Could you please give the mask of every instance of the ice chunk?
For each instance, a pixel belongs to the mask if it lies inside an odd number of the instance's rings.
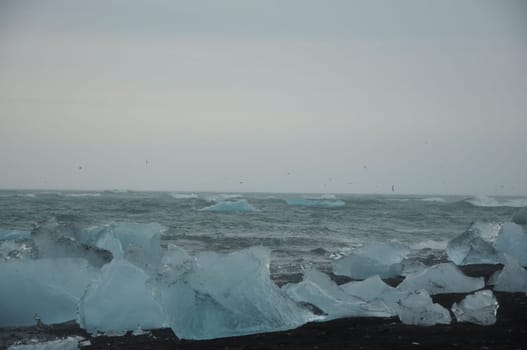
[[[374,275],[378,275],[382,278],[387,278],[397,276],[402,272],[403,266],[401,263],[409,252],[407,247],[399,243],[394,242],[388,243],[382,243],[378,242],[368,244],[360,248],[353,250],[352,254],[334,262],[334,274],[348,276],[354,279],[364,279]]]
[[[512,217],[512,221],[517,224],[523,225],[527,225],[527,207],[524,207],[517,211]]]
[[[253,247],[228,254],[204,252],[197,255],[192,263],[191,268],[182,274],[176,274],[177,280],[161,284],[161,300],[168,314],[171,327],[179,337],[195,339],[222,337],[294,328],[316,318],[312,314],[302,308],[285,296],[269,277],[270,250],[260,247]],[[186,264],[188,259],[179,251],[179,257]]]
[[[503,257],[494,247],[489,241],[495,237],[499,229],[499,226],[493,224],[479,223],[473,223],[464,233],[448,242],[446,251],[449,259],[458,265],[479,264],[497,264],[503,261]]]
[[[110,263],[102,267],[102,274],[88,288],[79,303],[79,322],[81,327],[92,333],[98,331],[122,331],[135,329],[139,326],[144,329],[161,327],[168,322],[160,304],[154,298],[155,290],[147,282],[149,278],[146,272],[126,260],[115,259]]]
[[[449,293],[468,293],[480,289],[484,287],[484,280],[481,276],[477,278],[465,276],[453,263],[442,263],[430,267],[421,272],[407,276],[403,282],[401,282],[397,288],[404,291],[426,290],[430,295]]]
[[[1,282],[0,293],[0,326],[11,326],[34,325],[35,321],[34,317],[36,313],[44,323],[57,323],[76,319],[77,303],[82,296],[88,284],[97,277],[98,271],[83,259],[62,258],[64,259],[48,259],[13,261],[0,264],[0,278]]]
[[[370,301],[377,299],[382,299],[390,293],[396,292],[397,290],[383,282],[379,276],[376,275],[362,281],[357,281],[349,282],[340,286],[340,287],[345,293],[361,299],[361,300]]]
[[[241,199],[236,201],[223,201],[207,207],[200,209],[200,211],[228,212],[245,212],[256,211],[257,209],[253,206],[245,199]]]
[[[496,241],[496,248],[500,251],[512,256],[516,257],[521,265],[527,267],[527,234],[523,232],[523,228],[519,225],[514,223],[505,223],[502,227]]]
[[[71,336],[63,339],[59,339],[41,342],[38,342],[26,344],[15,344],[10,346],[7,350],[75,350],[79,349],[79,344],[84,338],[77,336]]]
[[[287,284],[282,287],[289,297],[298,302],[307,303],[314,305],[326,313],[330,318],[343,317],[363,316],[380,317],[390,317],[393,313],[383,302],[368,303],[364,300],[347,293],[338,286],[325,274],[315,269],[311,269],[305,272],[303,281],[296,284]]]
[[[58,223],[54,217],[34,227],[36,228],[30,233],[33,240],[38,251],[38,256],[42,258],[56,258],[79,257],[85,258],[93,265],[99,267],[110,261],[113,257],[109,251],[90,245],[82,243],[71,237],[64,234],[64,226]]]
[[[467,322],[482,325],[495,325],[498,306],[498,303],[491,290],[483,290],[467,296],[458,304],[454,303],[451,309],[455,316],[458,322]]]
[[[29,231],[15,230],[0,229],[0,241],[11,240],[27,240],[31,238],[31,235]]]
[[[345,202],[341,200],[312,199],[298,198],[288,199],[286,201],[288,205],[293,206],[319,207],[322,208],[337,208],[345,206]]]
[[[414,325],[431,326],[437,324],[449,324],[451,320],[449,311],[438,304],[434,304],[429,294],[425,290],[420,290],[401,295],[396,304],[397,305],[398,315],[402,323],[407,324]]]
[[[494,285],[494,291],[515,292],[527,292],[527,272],[518,262],[515,258],[507,255],[505,256],[506,262],[503,269],[499,271],[492,275],[489,281],[489,284]]]

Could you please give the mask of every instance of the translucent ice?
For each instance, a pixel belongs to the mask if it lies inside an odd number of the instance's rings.
[[[523,225],[527,225],[527,207],[524,207],[517,211],[512,217],[512,221],[517,224]]]
[[[243,212],[256,211],[257,209],[253,206],[245,199],[241,199],[236,201],[225,201],[219,202],[210,206],[200,209],[200,211],[205,211],[226,212]]]
[[[270,250],[260,247],[254,247],[228,254],[205,252],[198,254],[188,267],[189,261],[181,251],[174,253],[175,260],[179,259],[188,266],[175,275],[175,280],[169,282],[165,279],[160,283],[162,303],[169,317],[169,323],[177,335],[184,338],[202,339],[254,333],[293,328],[314,319],[313,315],[285,296],[269,277]]]
[[[377,317],[389,317],[393,313],[381,302],[373,303],[369,303],[360,298],[347,293],[337,285],[325,274],[314,269],[311,269],[305,272],[303,281],[296,284],[288,284],[282,287],[289,297],[298,302],[307,303],[314,305],[326,313],[330,318],[339,317],[368,316]]]
[[[518,262],[515,258],[507,255],[505,256],[506,262],[503,269],[499,271],[492,275],[489,281],[489,284],[494,285],[494,291],[515,292],[527,292],[527,272]]]
[[[406,324],[415,325],[431,326],[437,324],[449,324],[451,320],[449,311],[438,304],[434,304],[429,294],[425,290],[420,290],[401,295],[401,296],[396,303],[399,317],[402,323]]]
[[[53,217],[45,222],[41,223],[31,232],[31,236],[38,251],[38,256],[42,258],[54,258],[81,257],[86,259],[93,265],[99,267],[110,261],[113,256],[109,251],[90,245],[80,242],[68,235],[69,233],[65,233],[65,227],[57,222]]]
[[[498,264],[503,260],[502,256],[489,241],[495,237],[499,229],[498,225],[483,223],[473,223],[464,233],[448,242],[446,251],[449,259],[458,265],[479,264]]]
[[[458,304],[454,303],[451,309],[455,316],[458,322],[467,322],[482,325],[495,325],[498,306],[498,303],[491,290],[483,290],[467,296]]]
[[[79,322],[82,327],[90,332],[101,331],[122,331],[135,329],[139,326],[144,329],[153,328],[159,328],[166,324],[166,317],[161,305],[154,298],[154,289],[147,282],[149,278],[146,272],[126,260],[116,259],[103,267],[101,275],[88,288],[79,303]]]
[[[0,263],[0,278],[1,282],[0,293],[0,326],[15,325],[35,325],[34,317],[36,313],[44,323],[56,323],[76,319],[77,304],[88,284],[97,277],[98,271],[83,259],[62,258],[58,259],[19,260]]]
[[[407,276],[403,282],[401,282],[397,288],[404,291],[426,290],[430,295],[448,293],[468,293],[480,289],[484,287],[484,280],[481,276],[477,278],[465,276],[453,263],[442,263],[430,267],[421,272]]]
[[[382,278],[387,278],[397,276],[402,272],[403,266],[401,263],[409,252],[407,247],[399,243],[394,242],[388,243],[382,243],[381,242],[368,244],[360,248],[353,250],[352,254],[334,262],[334,274],[348,276],[354,279],[364,279],[374,275],[378,275]]]
[[[340,287],[345,293],[361,299],[361,300],[370,301],[377,299],[381,299],[388,294],[396,291],[396,289],[388,285],[381,280],[379,276],[376,275],[362,281],[357,281],[349,282],[340,286]]]
[[[527,267],[527,234],[523,230],[523,229],[520,225],[513,223],[505,223],[502,227],[496,241],[496,249],[517,258],[520,264]]]
[[[287,199],[286,201],[288,205],[295,206],[317,207],[324,208],[336,208],[345,206],[345,202],[341,200],[314,199],[297,198],[293,199]]]

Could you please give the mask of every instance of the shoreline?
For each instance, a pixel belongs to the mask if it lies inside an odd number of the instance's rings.
[[[489,326],[481,326],[468,323],[457,323],[454,317],[451,325],[416,326],[402,324],[397,317],[385,318],[344,318],[326,321],[308,323],[295,329],[280,331],[206,340],[191,340],[179,339],[170,328],[150,330],[140,335],[133,335],[131,330],[124,335],[114,336],[105,335],[94,337],[88,334],[72,321],[61,324],[38,327],[8,327],[0,328],[0,349],[6,349],[16,342],[32,340],[47,341],[70,336],[79,336],[87,340],[81,348],[89,350],[112,349],[201,349],[205,350],[248,349],[387,349],[431,348],[452,349],[527,349],[527,293],[494,292],[499,304],[496,324]],[[501,266],[497,265],[470,265],[459,267],[466,275],[488,277]],[[433,300],[450,310],[453,303],[462,300],[467,294],[450,293],[431,296]],[[397,281],[385,281],[391,284],[397,284]]]

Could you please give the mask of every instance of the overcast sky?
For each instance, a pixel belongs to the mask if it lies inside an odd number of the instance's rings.
[[[299,0],[233,1],[142,1],[0,0],[0,188],[182,190],[360,193],[390,192],[393,183],[397,193],[477,194],[527,195],[527,2],[502,0],[322,1]]]

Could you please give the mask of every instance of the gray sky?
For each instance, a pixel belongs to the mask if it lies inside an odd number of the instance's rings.
[[[259,1],[140,1],[0,0],[0,188],[183,190],[303,192],[390,192],[393,183],[399,193],[527,194],[527,2],[502,0],[314,1],[305,0]]]

